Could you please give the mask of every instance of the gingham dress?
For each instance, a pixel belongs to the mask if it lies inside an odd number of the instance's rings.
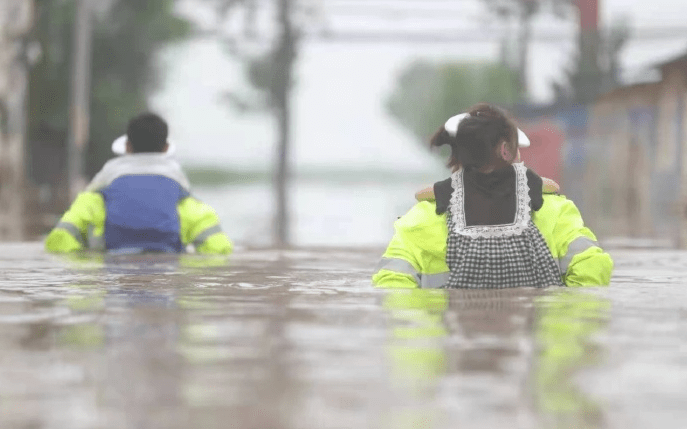
[[[526,168],[522,163],[512,164],[516,174],[515,186],[516,204],[515,215],[513,223],[501,225],[483,225],[467,226],[465,219],[463,169],[454,172],[451,178],[453,191],[447,213],[448,234],[446,261],[451,273],[445,288],[485,288],[494,289],[518,287],[544,287],[562,284],[558,266],[540,232],[531,220],[529,188],[526,175]]]

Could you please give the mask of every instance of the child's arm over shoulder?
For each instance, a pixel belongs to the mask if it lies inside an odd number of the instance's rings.
[[[415,193],[415,197],[417,201],[432,201],[435,199],[434,190],[433,186],[428,186],[419,191]]]
[[[547,194],[558,194],[560,191],[560,187],[558,183],[551,179],[545,177],[541,177],[542,183],[542,193]],[[415,193],[415,197],[417,201],[435,201],[434,186],[428,186],[419,191]]]
[[[558,194],[560,191],[560,187],[558,183],[553,180],[548,178],[542,177],[542,192],[546,194]]]
[[[435,201],[438,194],[441,200],[442,197],[449,197],[452,192],[452,179],[450,177],[442,181],[437,182],[432,185],[425,188],[415,194],[416,200],[421,201]]]

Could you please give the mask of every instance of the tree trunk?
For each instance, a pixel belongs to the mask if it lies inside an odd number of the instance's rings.
[[[24,49],[25,44],[22,40],[32,27],[34,15],[34,4],[32,0],[5,0],[0,5],[0,88],[0,240],[19,241],[25,238],[25,158],[27,113],[28,65]]]
[[[599,44],[598,21],[598,0],[577,0],[577,5],[579,9],[580,22],[579,43],[580,56],[579,63],[579,69],[577,73],[578,88],[577,101],[583,103],[589,103],[593,101],[599,93],[602,78],[599,63]]]
[[[529,44],[531,37],[531,21],[532,13],[527,6],[522,6],[520,12],[519,21],[518,48],[519,52],[518,59],[518,88],[520,97],[524,99],[528,98],[528,82],[527,84],[528,72]]]
[[[83,162],[85,148],[89,138],[91,59],[91,38],[92,10],[90,0],[77,0],[77,7],[76,18],[74,22],[71,94],[70,120],[68,144],[68,177],[70,198],[74,198],[85,186],[85,182]]]
[[[275,244],[280,247],[284,247],[290,244],[288,193],[288,186],[290,177],[289,164],[290,130],[290,107],[292,70],[295,57],[295,38],[291,18],[291,0],[278,0],[279,24],[281,31],[280,37],[275,54],[275,62],[273,95],[279,136],[276,163],[276,169],[274,177],[274,187],[276,195],[275,231]]]

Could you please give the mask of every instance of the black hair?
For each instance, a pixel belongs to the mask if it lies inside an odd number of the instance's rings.
[[[455,136],[451,136],[444,126],[437,131],[430,141],[431,146],[436,147],[447,145],[451,148],[451,154],[448,166],[454,169],[461,167],[481,168],[490,164],[510,163],[501,159],[497,154],[497,149],[502,142],[506,141],[513,160],[517,153],[517,128],[514,122],[504,110],[486,103],[481,103],[470,107],[469,115],[460,121]]]
[[[167,144],[168,130],[168,124],[159,116],[152,113],[145,113],[131,119],[128,124],[127,132],[127,136],[132,152],[136,153],[149,152],[163,152]]]

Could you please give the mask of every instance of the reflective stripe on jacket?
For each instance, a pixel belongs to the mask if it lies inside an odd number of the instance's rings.
[[[46,238],[45,247],[47,251],[57,253],[64,253],[86,249],[104,251],[106,247],[104,236],[105,231],[106,211],[105,201],[99,192],[84,192],[79,194],[61,220]],[[231,253],[233,249],[232,241],[221,230],[218,216],[210,206],[190,196],[179,201],[176,206],[179,219],[179,236],[184,247],[190,244],[194,246],[196,251],[200,253],[225,254]]]
[[[395,232],[373,277],[373,281],[377,286],[415,288],[413,287],[434,288],[442,287],[448,279],[449,270],[446,261],[446,245],[448,233],[445,214],[437,215],[435,211],[437,205],[432,201],[424,201],[418,203],[405,215],[394,222]],[[584,224],[581,216],[574,203],[561,195],[545,194],[543,207],[532,215],[532,219],[544,238],[553,256],[557,260],[563,281],[568,286],[597,285],[609,285],[614,263],[610,256],[599,247],[595,236]]]

